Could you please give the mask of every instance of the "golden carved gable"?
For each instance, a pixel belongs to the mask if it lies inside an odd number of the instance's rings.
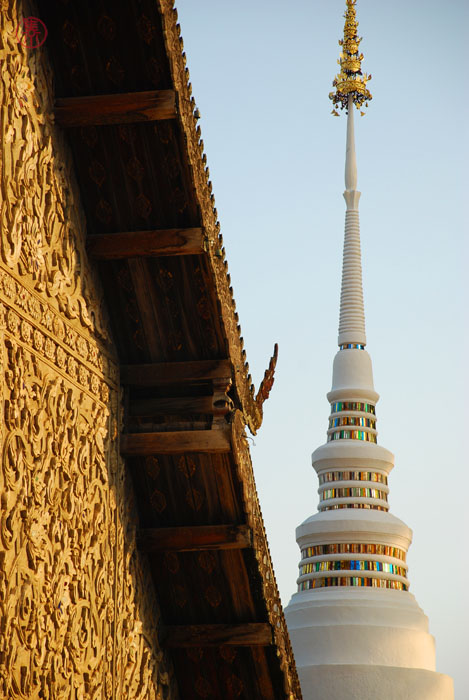
[[[135,553],[132,494],[119,453],[120,409],[118,368],[100,299],[101,294],[84,254],[85,228],[67,149],[53,126],[51,75],[42,51],[27,51],[16,42],[15,29],[20,17],[19,3],[3,1],[1,16],[0,134],[1,140],[0,208],[2,233],[0,241],[0,436],[0,698],[60,700],[96,700],[115,697],[136,700],[176,697],[171,667],[159,647],[156,632],[160,617],[146,570]]]

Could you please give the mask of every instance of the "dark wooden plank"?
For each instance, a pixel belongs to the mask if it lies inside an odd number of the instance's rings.
[[[149,398],[132,400],[129,404],[129,415],[135,417],[163,415],[192,414],[202,414],[225,415],[230,411],[230,406],[227,402],[219,406],[214,405],[214,396],[203,396],[200,397],[156,398],[158,399]]]
[[[146,433],[129,433],[121,436],[121,454],[125,456],[147,456],[157,454],[183,454],[189,452],[216,453],[228,453],[231,449],[230,436],[231,432],[229,428],[223,429]]]
[[[236,646],[269,646],[273,644],[272,627],[267,623],[247,623],[243,624],[217,624],[205,625],[171,626],[165,628],[164,645],[169,648],[176,648],[231,645]]]
[[[152,91],[78,97],[58,98],[55,103],[55,122],[65,128],[71,127],[96,126],[115,124],[126,124],[176,118],[177,114],[175,92],[171,90]]]
[[[200,255],[204,253],[204,236],[201,228],[187,228],[185,229],[167,229],[92,235],[87,238],[87,252],[93,258],[99,260],[112,260],[136,257],[154,257],[188,255]]]
[[[137,545],[139,550],[147,552],[172,551],[190,551],[213,550],[240,549],[252,547],[252,530],[246,525],[211,525],[209,526],[194,526],[142,529],[137,532]]]
[[[148,359],[153,360],[159,359],[161,350],[164,345],[164,328],[160,321],[160,305],[155,292],[155,282],[150,273],[146,258],[133,258],[127,260],[126,264],[134,294],[139,317],[141,321],[139,338],[141,346],[146,349]]]
[[[231,364],[229,359],[209,360],[182,362],[166,362],[136,365],[120,365],[120,380],[122,384],[134,386],[148,386],[193,381],[200,381],[226,377],[231,377]]]

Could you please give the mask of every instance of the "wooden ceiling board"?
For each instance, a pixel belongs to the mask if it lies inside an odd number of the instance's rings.
[[[253,600],[242,550],[228,550],[224,551],[179,552],[156,553],[149,554],[148,558],[161,608],[164,612],[165,625],[234,624],[258,622],[261,603]],[[234,586],[240,591],[235,600],[229,594]]]
[[[226,646],[218,650],[207,648],[196,648],[184,650],[175,650],[174,659],[176,673],[181,679],[181,696],[188,700],[204,698],[232,700],[243,698],[255,700],[285,698],[281,678],[276,678],[269,648],[259,648],[251,649]],[[209,669],[207,674],[201,675],[202,667]]]
[[[164,121],[137,124],[73,127],[68,130],[78,180],[88,224],[88,235],[107,233],[156,229],[192,227],[200,224],[188,168],[181,152],[181,146],[176,124],[168,120]]]
[[[242,507],[242,492],[229,455],[187,454],[183,456],[159,455],[128,460],[136,494],[136,500],[139,508],[140,528],[221,524],[236,524],[244,522],[244,515]]]
[[[42,18],[48,29],[48,45],[53,44],[53,57],[62,68],[56,77],[56,97],[79,96],[171,88],[170,70],[162,36],[161,21],[156,1],[148,0],[117,1],[87,0],[80,2],[54,2],[44,0],[38,3]]]

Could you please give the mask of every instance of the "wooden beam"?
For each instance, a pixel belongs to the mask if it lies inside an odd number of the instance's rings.
[[[139,257],[153,257],[191,255],[200,255],[204,253],[204,236],[201,228],[187,228],[183,229],[167,229],[92,235],[88,236],[86,245],[88,253],[92,258],[99,260],[112,260]]]
[[[165,628],[163,643],[168,648],[203,647],[208,646],[269,646],[273,644],[272,627],[267,623],[246,623],[244,624],[221,624],[178,626],[170,626]]]
[[[207,526],[192,526],[142,529],[137,532],[137,546],[140,551],[149,552],[217,550],[248,548],[252,546],[252,530],[246,525],[211,525]]]
[[[227,359],[221,360],[209,360],[182,362],[164,362],[151,364],[131,365],[120,365],[120,380],[122,384],[134,386],[153,386],[163,384],[174,384],[182,382],[201,381],[227,377],[231,377],[231,362]]]
[[[216,453],[227,453],[231,450],[230,436],[232,432],[228,429],[199,430],[149,433],[129,433],[121,436],[121,454],[125,456],[147,456],[157,454],[183,454],[189,452]]]
[[[214,405],[214,396],[204,396],[200,397],[150,398],[129,400],[129,415],[135,417],[163,415],[197,414],[226,415],[230,410],[230,405],[228,400],[218,406]]]
[[[176,118],[177,114],[175,92],[171,90],[152,91],[62,98],[57,99],[55,103],[55,122],[64,128],[95,126],[115,124],[126,124]]]

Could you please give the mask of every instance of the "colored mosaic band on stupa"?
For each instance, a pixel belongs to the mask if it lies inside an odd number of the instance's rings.
[[[332,414],[344,411],[354,411],[368,413],[375,415],[376,411],[375,405],[370,403],[357,401],[339,401],[331,403],[331,414]]]
[[[364,431],[353,431],[341,430],[328,435],[327,442],[334,440],[344,439],[359,440],[373,443],[377,443],[377,435]]]
[[[361,471],[332,471],[320,474],[318,478],[320,485],[331,482],[344,481],[367,481],[380,483],[386,485],[389,483],[386,475],[375,472]]]
[[[365,345],[360,343],[348,343],[344,344],[341,344],[339,347],[340,350],[353,349],[365,350]]]
[[[408,585],[401,581],[396,580],[380,579],[369,577],[326,577],[328,578],[311,579],[301,582],[298,586],[298,590],[301,591],[318,588],[327,587],[353,586],[385,588],[404,591],[408,591]]]
[[[346,416],[344,417],[337,417],[329,419],[329,429],[341,426],[345,426],[368,427],[374,429],[376,428],[376,419],[372,419],[363,417],[351,416]]]
[[[358,440],[377,444],[376,421],[376,409],[374,404],[368,402],[356,401],[336,401],[331,404],[331,413],[328,430],[327,441],[339,440],[343,439]],[[350,430],[342,429],[336,430],[336,428],[342,428],[346,426],[361,428],[365,428],[368,430]],[[354,413],[364,413],[368,416],[358,416]],[[343,415],[348,413],[353,415]]]
[[[387,501],[387,492],[376,489],[355,487],[343,487],[341,488],[332,488],[324,490],[320,494],[320,501],[323,501],[336,498],[352,498],[357,497],[370,498],[374,498]]]
[[[331,544],[317,545],[308,547],[301,550],[301,555],[302,559],[311,557],[338,554],[364,554],[385,556],[406,561],[406,552],[399,548],[383,544],[355,543],[335,543]]]
[[[341,503],[330,505],[320,504],[319,509],[322,511],[338,509],[352,508],[361,509],[359,508],[367,509],[387,511],[389,510],[389,506],[380,505],[371,503],[360,503],[354,502],[352,503]]]
[[[407,567],[399,566],[394,564],[372,560],[335,560],[331,561],[320,561],[306,564],[300,567],[300,575],[307,575],[305,574],[327,571],[376,571],[394,574],[405,577],[407,573]]]

